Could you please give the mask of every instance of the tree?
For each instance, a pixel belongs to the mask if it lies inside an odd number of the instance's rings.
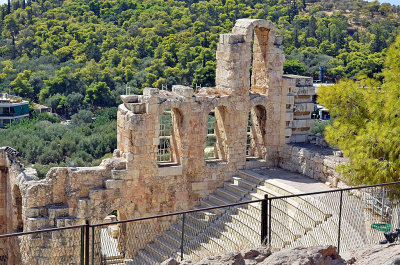
[[[93,82],[86,90],[86,94],[84,100],[84,101],[92,104],[92,106],[100,106],[105,103],[109,98],[111,94],[110,89],[105,82]]]
[[[76,113],[77,113],[80,108],[84,106],[84,102],[83,101],[84,97],[79,93],[74,93],[76,92],[69,94],[66,98],[65,102],[66,106],[69,110],[70,114],[69,115]]]
[[[296,0],[292,0],[290,4],[290,7],[288,12],[289,18],[289,23],[293,23],[291,22],[293,21],[295,16],[298,15],[298,9],[297,2]]]
[[[286,60],[283,67],[284,69],[284,73],[286,74],[305,75],[306,73],[305,64],[296,59],[297,60]]]
[[[215,85],[215,63],[211,61],[207,61],[205,67],[202,67],[196,70],[194,74],[194,78],[192,84],[193,85],[197,84],[206,87],[211,87]]]
[[[400,55],[400,35],[388,50],[384,72],[384,81],[381,85],[373,80],[367,79],[355,82],[347,80],[340,82],[336,85],[325,87],[319,90],[319,102],[328,108],[335,119],[332,126],[328,127],[326,131],[326,138],[329,143],[337,145],[350,160],[346,165],[339,168],[343,175],[353,184],[373,184],[400,180],[400,151],[398,143],[400,139],[400,111],[398,104],[400,97],[400,79],[398,74],[400,70],[400,63],[398,59]]]
[[[71,120],[73,125],[80,126],[84,124],[87,124],[92,122],[93,113],[91,111],[87,110],[80,110],[79,112],[73,115],[72,114]]]
[[[15,40],[17,33],[18,35],[19,29],[19,25],[15,19],[13,15],[10,15],[6,17],[4,21],[4,25],[3,36],[8,37],[10,37],[11,35],[12,41],[12,56],[14,59],[16,55]]]
[[[31,71],[27,70],[23,72],[18,74],[16,78],[9,84],[18,95],[26,97],[30,97],[33,96],[34,91],[33,87],[29,82],[29,81],[32,76],[33,75]]]
[[[7,12],[6,13],[7,15],[11,13],[11,0],[8,0],[7,7]]]

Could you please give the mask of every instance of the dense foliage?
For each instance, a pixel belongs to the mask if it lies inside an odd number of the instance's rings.
[[[92,165],[116,147],[115,109],[105,110],[119,103],[119,96],[129,87],[134,93],[140,93],[145,86],[159,87],[175,84],[213,86],[215,81],[215,52],[220,33],[230,32],[237,18],[258,18],[270,20],[276,24],[278,33],[284,37],[284,48],[287,58],[284,68],[286,73],[309,75],[317,79],[319,66],[326,66],[328,79],[337,80],[344,77],[353,78],[369,77],[382,80],[381,72],[387,47],[391,44],[398,30],[400,9],[396,7],[375,2],[336,0],[106,0],[14,0],[0,6],[0,89],[49,106],[58,113],[72,120],[72,126],[57,123],[52,119],[43,115],[0,132],[0,145],[12,146],[22,153],[24,162],[34,164],[41,174],[51,165],[65,165],[72,161],[77,165]],[[92,113],[104,109],[95,114],[97,119],[92,120]]]
[[[333,86],[327,86],[319,90],[319,101],[327,107],[336,118],[332,126],[327,128],[326,137],[329,142],[337,145],[351,161],[341,170],[353,184],[369,183],[373,184],[400,180],[400,111],[399,107],[400,97],[400,34],[396,41],[388,50],[383,74],[384,82],[380,84],[373,80],[367,79],[357,82],[344,80]]]
[[[160,87],[164,85],[180,84],[214,86],[215,72],[215,49],[220,33],[230,32],[235,20],[242,17],[269,19],[277,25],[278,33],[284,37],[284,47],[286,55],[285,72],[312,75],[318,79],[317,71],[321,65],[327,67],[327,78],[335,79],[365,75],[379,79],[386,47],[392,42],[399,25],[399,8],[387,4],[371,3],[359,0],[349,1],[285,0],[77,0],[12,0],[10,5],[4,4],[0,9],[0,91],[5,90],[50,106],[59,113],[69,116],[84,108],[95,108],[101,106],[114,106],[127,86],[139,94],[145,86]]]
[[[116,146],[116,115],[117,109],[114,107],[101,110],[96,112],[94,117],[90,111],[82,110],[72,116],[72,125],[58,123],[58,120],[47,114],[40,114],[34,118],[22,120],[20,123],[11,125],[7,130],[0,130],[0,146],[11,146],[19,151],[22,156],[21,160],[25,165],[32,164],[38,170],[39,176],[43,177],[44,175],[51,166],[66,166],[73,162],[75,166],[79,166],[98,165],[103,156],[112,153]]]

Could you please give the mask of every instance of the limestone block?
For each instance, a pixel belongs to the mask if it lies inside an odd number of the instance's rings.
[[[279,45],[281,45],[283,41],[283,36],[277,35],[276,35],[274,44]]]
[[[158,176],[162,177],[169,176],[181,176],[183,171],[182,170],[182,166],[180,165],[176,165],[178,166],[162,166],[158,168]]]
[[[154,96],[155,96],[159,94],[159,89],[157,88],[151,88],[148,87],[144,88],[143,92],[143,96],[149,96],[147,97]]]
[[[125,103],[126,107],[131,111],[136,114],[141,114],[146,113],[146,103]]]
[[[291,141],[293,143],[301,143],[306,142],[306,140],[307,134],[294,134],[293,136],[292,134]]]
[[[294,102],[294,96],[292,95],[287,95],[287,104],[292,104],[293,106]]]
[[[299,104],[295,104],[294,109],[295,112],[308,112],[306,111],[310,112],[314,111],[314,104],[312,103],[297,103]]]
[[[173,85],[172,88],[172,92],[173,92],[179,95],[183,96],[187,98],[191,98],[194,94],[194,92],[192,88],[187,86],[179,85]]]
[[[244,36],[242,35],[237,34],[233,34],[229,33],[230,34],[220,34],[220,43],[227,44],[234,44],[241,43],[245,42]]]
[[[314,121],[310,119],[306,119],[300,120],[295,119],[294,121],[293,119],[293,126],[291,127],[296,128],[308,128],[312,127]]]
[[[301,87],[297,87],[297,95],[315,95],[315,87],[311,86],[305,86]]]
[[[121,95],[120,97],[124,104],[125,103],[139,103],[139,95]]]

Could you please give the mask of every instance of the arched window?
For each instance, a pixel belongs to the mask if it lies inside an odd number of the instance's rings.
[[[265,154],[265,150],[266,124],[266,111],[265,107],[261,105],[257,105],[257,106],[253,108],[249,113],[248,123],[247,127],[246,150],[246,156],[249,157],[260,158],[264,158]]]
[[[22,210],[22,198],[20,190],[18,186],[14,186],[13,191],[13,228],[15,232],[22,232],[23,230]]]
[[[207,136],[205,149],[204,150],[204,159],[210,159],[227,160],[227,151],[228,149],[226,144],[227,136],[226,119],[229,114],[225,106],[220,106],[211,111],[208,116]]]
[[[213,158],[217,158],[218,154],[216,151],[217,137],[215,133],[216,123],[215,114],[215,110],[212,110],[208,115],[207,138],[206,136],[206,146],[204,150],[204,158],[207,159]]]
[[[171,162],[171,149],[170,147],[171,139],[172,121],[171,110],[169,109],[162,114],[160,122],[159,137],[158,151],[157,158],[157,162]]]
[[[252,151],[251,147],[252,141],[252,136],[251,131],[252,127],[251,112],[249,112],[248,119],[247,129],[246,146],[246,156],[253,156],[251,151]]]
[[[267,94],[269,85],[269,68],[267,58],[269,57],[267,56],[269,45],[269,37],[270,29],[256,26],[254,29],[252,52],[251,73],[251,91],[263,94]]]
[[[178,109],[168,109],[162,113],[160,121],[159,140],[157,157],[157,161],[159,164],[168,163],[180,163],[181,151],[181,140],[180,142],[181,137],[180,133],[181,129],[182,117],[183,117],[181,113]]]

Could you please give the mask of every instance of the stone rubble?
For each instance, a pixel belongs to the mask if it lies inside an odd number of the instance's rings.
[[[258,264],[263,265],[340,265],[400,265],[400,244],[396,244],[376,245],[368,246],[346,253],[341,256],[337,253],[336,247],[330,246],[302,247],[295,247],[290,249],[286,249],[272,254],[266,247],[260,247],[255,249],[251,249],[239,252],[231,252],[223,255],[206,258],[197,263],[185,260],[180,262],[172,258],[161,263],[161,265],[250,265]],[[347,257],[345,260],[343,257]]]

